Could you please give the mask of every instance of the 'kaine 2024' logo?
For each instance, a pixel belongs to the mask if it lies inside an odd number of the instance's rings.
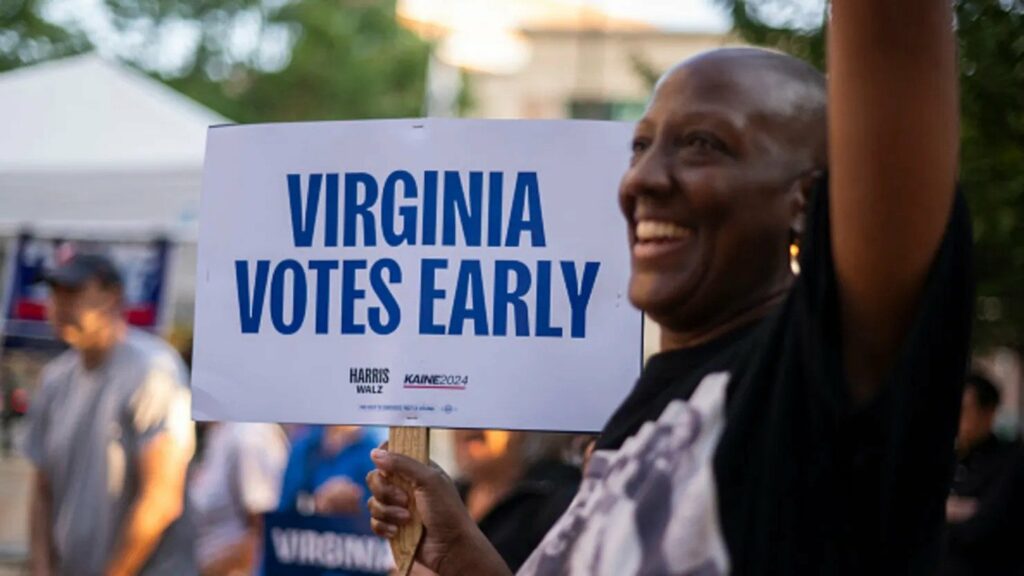
[[[433,389],[464,390],[469,382],[469,377],[465,375],[446,374],[406,374],[403,383],[403,388],[408,389]]]
[[[383,385],[389,382],[389,368],[350,368],[350,383],[356,384],[356,390],[358,394],[380,394],[383,390]]]

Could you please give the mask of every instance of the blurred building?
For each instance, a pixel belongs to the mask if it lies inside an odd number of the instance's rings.
[[[519,70],[510,74],[492,74],[469,71],[472,105],[470,115],[483,118],[576,118],[634,120],[641,115],[655,79],[680,59],[728,43],[730,38],[721,34],[669,31],[635,23],[610,20],[602,27],[573,28],[570,21],[520,30],[529,45],[529,58]]]
[[[705,27],[687,31],[608,11],[602,3],[556,0],[401,0],[398,5],[399,19],[408,27],[437,44],[436,57],[431,69],[433,90],[451,90],[452,69],[461,70],[466,79],[470,103],[468,116],[483,118],[576,118],[634,120],[641,114],[654,81],[664,71],[683,58],[733,41],[723,32]]]

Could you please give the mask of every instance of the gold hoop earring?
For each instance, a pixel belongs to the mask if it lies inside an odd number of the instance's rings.
[[[789,258],[791,271],[795,275],[799,275],[801,271],[799,260],[800,248],[799,243],[794,239],[789,246]]]

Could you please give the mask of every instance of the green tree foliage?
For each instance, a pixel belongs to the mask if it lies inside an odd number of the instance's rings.
[[[961,64],[962,114],[961,179],[972,209],[976,246],[975,267],[978,284],[977,319],[975,325],[975,344],[981,348],[997,345],[1024,348],[1024,3],[1020,0],[956,0],[955,5]],[[724,4],[733,16],[736,33],[750,43],[774,47],[808,60],[820,68],[825,69],[825,47],[824,12],[818,5],[818,18],[798,18],[801,24],[765,18],[765,14],[777,14],[778,0],[725,0]]]
[[[790,18],[785,17],[786,5],[801,4],[793,1],[773,0],[724,0],[732,18],[734,31],[751,44],[772,47],[786,52],[811,63],[823,70],[825,66],[825,41],[824,10],[818,9],[821,16],[816,18],[813,9],[807,9],[789,14]],[[770,21],[762,15],[772,14]]]
[[[80,31],[55,25],[40,16],[41,1],[37,0],[0,0],[0,72],[52,58],[78,53],[89,48],[90,44]]]
[[[394,0],[104,0],[100,5],[114,33],[91,41],[231,119],[241,122],[347,119],[421,115],[429,45],[396,22]],[[0,0],[0,70],[89,49],[88,35],[78,30],[76,21],[55,22],[43,17],[54,2],[40,0]],[[167,61],[167,53],[180,52],[174,62]],[[7,9],[8,1],[18,5]]]
[[[340,3],[323,0],[302,0],[285,5],[266,19],[268,29],[284,30],[289,37],[284,41],[292,43],[288,65],[279,70],[266,70],[258,55],[249,61],[233,62],[225,54],[223,42],[215,36],[205,38],[195,63],[186,75],[168,81],[174,87],[234,119],[242,122],[373,118],[421,115],[429,45],[396,23],[393,2]]]

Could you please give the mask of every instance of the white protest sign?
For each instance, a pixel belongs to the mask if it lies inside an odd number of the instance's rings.
[[[629,261],[624,220],[618,210],[617,188],[627,164],[631,126],[623,123],[556,121],[484,121],[426,119],[215,127],[209,131],[201,206],[193,384],[195,419],[590,431],[600,429],[633,385],[641,366],[641,317],[626,298]]]

